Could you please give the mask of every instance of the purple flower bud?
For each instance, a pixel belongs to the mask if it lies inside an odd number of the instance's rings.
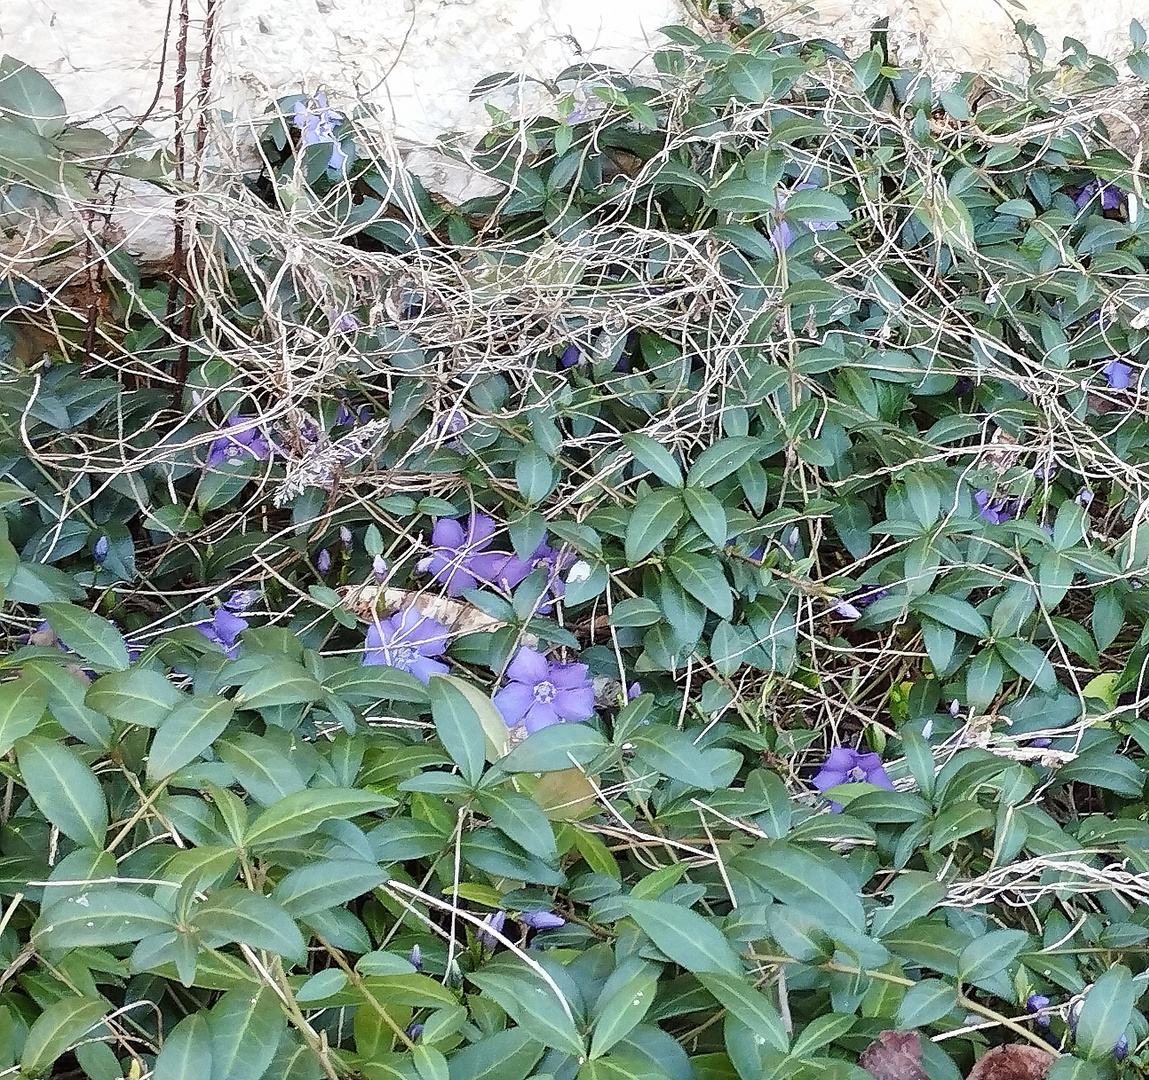
[[[413,1040],[417,1039],[424,1029],[424,1024],[419,1022],[415,1022],[410,1024],[406,1030],[406,1033],[409,1039]]]
[[[525,911],[519,915],[518,921],[528,927],[539,930],[555,929],[565,925],[565,920],[553,912],[544,910]]]
[[[93,557],[97,565],[103,565],[107,557],[109,550],[109,542],[106,535],[101,535],[95,542],[93,549]]]
[[[1094,498],[1093,492],[1089,489],[1083,487],[1077,494],[1075,498],[1076,503],[1083,508],[1089,507]]]
[[[417,944],[412,947],[408,958],[410,963],[418,972],[422,972],[422,959],[420,946]]]
[[[1040,1013],[1050,1005],[1050,1000],[1048,996],[1034,993],[1029,995],[1026,1001],[1026,1011],[1030,1013]],[[1047,1028],[1050,1026],[1050,1016],[1043,1014],[1037,1016],[1035,1021],[1039,1026]]]
[[[360,324],[355,315],[350,312],[341,312],[333,309],[328,314],[331,330],[337,333],[350,333],[360,328]]]
[[[255,589],[234,590],[224,603],[224,607],[233,612],[244,612],[254,604],[259,598],[259,591]]]
[[[351,530],[345,526],[339,527],[339,537],[341,546],[346,550],[351,550],[353,543],[353,539]]]
[[[477,933],[477,940],[484,951],[493,951],[498,943],[494,934],[501,933],[506,917],[505,911],[497,910],[484,917],[483,926]]]
[[[387,564],[381,555],[378,554],[373,557],[372,564],[372,572],[374,580],[376,584],[381,584],[386,580],[387,572]]]
[[[1118,1061],[1122,1060],[1128,1055],[1129,1043],[1127,1035],[1122,1033],[1114,1047],[1113,1051],[1113,1055]]]
[[[845,600],[842,600],[835,603],[833,609],[837,614],[843,618],[852,620],[860,618],[862,614],[861,610],[853,604]]]
[[[1033,748],[1046,748],[1050,746],[1052,740],[1047,737],[1040,737],[1029,740],[1029,746]]]
[[[561,355],[560,360],[561,365],[565,368],[569,368],[577,364],[580,358],[580,351],[578,346],[572,344],[567,347]]]
[[[638,681],[634,681],[627,687],[626,694],[626,698],[628,702],[634,700],[641,695],[642,691],[641,685]]]
[[[318,571],[321,575],[326,575],[329,571],[331,567],[332,561],[330,553],[325,547],[318,554],[316,563]]]
[[[961,710],[960,700],[954,698],[948,706],[948,711],[951,716],[956,718],[960,714]]]

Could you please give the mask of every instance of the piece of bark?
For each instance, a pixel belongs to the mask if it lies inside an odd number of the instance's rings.
[[[977,1061],[968,1075],[967,1080],[1044,1080],[1055,1059],[1053,1055],[1035,1046],[1012,1044],[991,1049]]]
[[[864,1050],[859,1059],[859,1065],[876,1080],[930,1080],[921,1063],[921,1048],[920,1037],[916,1031],[901,1031],[887,1030],[880,1033],[877,1039]]]

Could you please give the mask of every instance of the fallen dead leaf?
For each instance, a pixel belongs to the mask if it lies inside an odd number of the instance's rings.
[[[877,1039],[864,1050],[859,1059],[859,1065],[876,1080],[930,1080],[921,1063],[921,1045],[917,1031],[901,1031],[887,1030],[880,1033]]]
[[[978,1060],[968,1075],[967,1080],[1044,1080],[1055,1059],[1053,1055],[1035,1046],[1013,1044],[993,1048]]]

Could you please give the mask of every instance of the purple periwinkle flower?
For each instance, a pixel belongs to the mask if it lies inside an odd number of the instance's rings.
[[[954,698],[950,703],[947,710],[950,716],[955,718],[961,713],[961,705],[959,699]]]
[[[1086,206],[1096,197],[1100,194],[1100,206],[1102,210],[1110,210],[1117,209],[1121,204],[1124,198],[1124,193],[1119,187],[1095,177],[1085,185],[1074,199],[1074,204],[1078,209],[1082,209]]]
[[[1033,748],[1048,748],[1051,744],[1052,740],[1047,737],[1040,737],[1029,740],[1029,746]]]
[[[552,911],[544,910],[534,910],[521,913],[518,918],[519,922],[528,927],[539,930],[555,929],[564,926],[566,921]]]
[[[327,168],[341,170],[346,166],[348,159],[335,135],[335,130],[343,119],[343,114],[329,107],[324,93],[320,92],[315,97],[315,110],[311,109],[301,100],[294,104],[293,124],[302,132],[302,144],[306,146],[322,143],[331,143],[332,147]]]
[[[506,916],[504,910],[497,910],[487,915],[483,921],[483,927],[479,928],[477,934],[477,940],[484,952],[494,950],[498,942],[494,935],[502,932]]]
[[[627,686],[626,693],[626,699],[628,702],[634,700],[642,694],[641,682],[635,681]]]
[[[101,535],[95,542],[93,548],[93,558],[97,565],[103,565],[109,553],[109,542],[106,535]]]
[[[444,674],[449,670],[447,664],[435,659],[446,650],[449,633],[448,628],[412,607],[406,607],[385,620],[372,624],[367,631],[363,663],[367,665],[385,665],[409,672],[426,685],[432,674]]]
[[[1025,1005],[1027,1013],[1037,1013],[1041,1015],[1036,1016],[1035,1021],[1039,1026],[1046,1028],[1050,1027],[1050,1017],[1041,1011],[1045,1009],[1050,1005],[1050,999],[1048,996],[1034,993],[1028,996]]]
[[[409,962],[418,972],[422,972],[422,956],[420,946],[417,944],[411,948],[408,958]]]
[[[535,650],[523,645],[506,669],[507,683],[492,696],[509,729],[521,725],[530,733],[559,722],[579,722],[589,720],[594,710],[594,693],[587,665],[579,663],[552,663]]]
[[[835,746],[830,751],[825,763],[812,780],[814,786],[820,793],[840,784],[859,782],[867,782],[888,790],[894,790],[877,753],[864,753],[849,747]],[[831,800],[830,808],[833,813],[841,812],[842,805]]]
[[[789,247],[793,239],[793,233],[786,218],[786,205],[792,192],[787,192],[777,188],[775,197],[776,209],[774,213],[775,225],[769,231],[769,239],[776,249],[781,250]],[[838,230],[838,222],[812,220],[797,218],[812,232]],[[819,185],[807,181],[797,184],[793,191],[816,189]]]
[[[191,625],[209,640],[220,646],[227,656],[234,659],[238,650],[238,634],[249,627],[248,621],[230,610],[225,605],[217,608],[211,619],[201,620]]]
[[[974,493],[974,500],[979,510],[979,516],[988,523],[999,524],[1012,520],[1020,514],[1023,504],[1022,499],[1003,497],[994,499],[986,489],[980,489]]]
[[[417,1039],[424,1029],[424,1024],[420,1022],[413,1022],[407,1027],[406,1032],[409,1039],[413,1040]]]
[[[357,423],[366,423],[370,421],[371,417],[370,409],[365,405],[360,407],[356,412],[352,412],[345,403],[340,402],[333,422],[337,425],[347,425]]]
[[[833,606],[834,612],[843,618],[852,620],[861,618],[862,614],[861,610],[852,603],[846,600],[839,600]]]
[[[372,558],[372,575],[376,584],[380,584],[384,583],[387,577],[387,563],[379,553]]]
[[[565,348],[560,358],[560,363],[562,367],[569,368],[576,365],[579,361],[581,356],[579,346],[572,344]]]
[[[1118,1060],[1124,1060],[1128,1053],[1129,1045],[1129,1041],[1126,1034],[1122,1032],[1115,1045],[1113,1051],[1113,1056]]]
[[[259,590],[253,589],[234,590],[224,603],[224,607],[233,612],[242,613],[251,607],[259,598]]]
[[[325,575],[330,571],[332,563],[332,558],[328,549],[324,548],[319,551],[316,562],[317,569],[320,575]]]
[[[341,312],[332,309],[328,314],[331,330],[336,333],[350,333],[359,329],[361,324],[355,315],[350,312]]]
[[[507,552],[487,551],[497,527],[492,518],[482,513],[474,513],[468,518],[466,530],[458,519],[441,518],[435,524],[432,534],[433,552],[417,564],[417,571],[431,574],[435,580],[445,584],[449,596],[456,597],[481,583],[493,585],[509,592],[531,572],[531,565]]]
[[[888,595],[888,589],[878,586],[864,586],[850,594],[848,598],[852,606],[863,609],[884,598]]]
[[[1109,388],[1115,390],[1123,390],[1129,388],[1133,370],[1131,366],[1117,359],[1110,359],[1101,369],[1102,374],[1106,377]]]
[[[273,447],[269,440],[259,431],[256,418],[251,416],[233,415],[226,420],[228,427],[219,430],[216,437],[211,444],[205,464],[208,469],[225,463],[236,464],[243,456],[250,456],[260,460],[266,460],[272,455]],[[242,428],[236,431],[230,430],[234,428]]]
[[[1082,487],[1075,497],[1075,502],[1083,508],[1088,508],[1091,504],[1094,498],[1094,494],[1090,489]]]

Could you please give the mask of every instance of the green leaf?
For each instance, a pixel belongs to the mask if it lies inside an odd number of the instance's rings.
[[[774,189],[773,183],[766,184],[758,181],[735,177],[721,182],[711,189],[704,197],[706,205],[716,210],[738,214],[749,214],[753,215],[769,213],[776,209]]]
[[[63,99],[46,77],[33,67],[11,56],[4,55],[0,60],[0,114],[5,114],[15,123],[26,126],[44,138],[54,138],[65,131],[67,112]]]
[[[186,1016],[176,1024],[166,1036],[152,1072],[152,1080],[211,1080],[212,1066],[211,1052],[212,1048],[211,1035],[206,1016],[201,1011]]]
[[[998,929],[987,933],[973,940],[962,952],[959,958],[959,976],[961,980],[975,983],[989,979],[1007,969],[1030,944],[1029,935],[1022,930]]]
[[[108,825],[108,808],[100,783],[90,768],[69,746],[38,736],[28,736],[18,741],[15,748],[22,781],[40,812],[65,835],[79,844],[98,849],[103,848]]]
[[[342,993],[348,984],[348,977],[340,968],[327,968],[314,973],[296,992],[295,997],[298,1002],[310,1004],[318,1003]]]
[[[625,910],[651,939],[660,951],[692,974],[711,973],[743,976],[743,966],[738,956],[720,930],[701,916],[691,910],[667,902],[624,897],[621,901]]]
[[[825,1048],[850,1031],[857,1021],[857,1017],[838,1013],[833,1013],[817,1017],[807,1024],[795,1040],[790,1050],[790,1057],[795,1058],[805,1057]]]
[[[524,1080],[532,1071],[544,1052],[543,1045],[535,1040],[520,1026],[499,1031],[459,1050],[449,1060],[450,1080]]]
[[[1055,673],[1045,653],[1029,642],[1015,637],[996,638],[994,648],[997,653],[1015,672],[1034,683],[1041,691],[1052,692],[1057,685]]]
[[[683,499],[691,516],[703,531],[714,546],[720,548],[725,545],[728,534],[727,516],[724,507],[710,491],[698,488],[688,487],[683,492]]]
[[[165,676],[154,670],[136,667],[122,672],[113,672],[99,678],[89,687],[84,700],[85,705],[114,719],[133,724],[154,727],[186,698]]]
[[[429,699],[427,687],[410,673],[385,665],[364,665],[356,660],[343,666],[328,669],[324,682],[325,689],[353,705],[371,705],[382,700],[389,700],[425,704]]]
[[[631,741],[644,760],[664,775],[696,788],[712,791],[715,786],[711,769],[703,752],[693,741],[689,734],[665,725],[656,725],[642,728],[631,736]]]
[[[272,896],[291,916],[297,919],[344,904],[370,892],[386,880],[386,875],[377,864],[351,859],[324,859],[292,870],[276,886]]]
[[[494,825],[526,851],[548,863],[558,864],[558,853],[553,828],[542,809],[534,800],[524,795],[503,789],[481,791],[476,800],[476,805],[480,812],[488,816]]]
[[[322,696],[323,688],[307,671],[302,665],[283,658],[273,658],[261,665],[241,686],[235,700],[237,706],[249,709],[261,709],[279,705],[288,705],[314,702]]]
[[[86,609],[67,603],[45,603],[40,606],[40,611],[57,637],[68,647],[96,667],[124,670],[130,665],[126,646],[122,637],[113,625],[104,618]]]
[[[606,740],[597,730],[583,723],[563,723],[542,728],[527,737],[498,762],[499,769],[508,773],[534,773],[560,771],[575,765],[584,765],[594,760],[608,747]]]
[[[73,1047],[100,1023],[108,1011],[108,1004],[101,999],[78,996],[67,996],[46,1007],[28,1030],[20,1059],[23,1074],[32,1077],[44,1075],[61,1055]]]
[[[938,979],[923,979],[908,990],[899,1005],[897,1013],[897,1027],[907,1029],[924,1027],[941,1019],[947,1015],[957,1006],[957,991],[956,986]]]
[[[600,1057],[629,1034],[643,1019],[653,1003],[658,988],[657,971],[652,965],[640,962],[635,965],[635,970],[624,978],[618,978],[621,969],[616,969],[595,1007],[592,1028],[590,1056],[594,1058]]]
[[[984,617],[968,602],[949,596],[928,594],[918,597],[914,602],[914,610],[945,626],[981,639],[989,637],[990,633],[989,627]]]
[[[753,436],[740,435],[722,439],[702,452],[688,471],[687,484],[691,487],[707,489],[733,473],[745,463],[758,455],[762,447],[762,440]]]
[[[1003,682],[1004,668],[995,648],[990,647],[982,650],[971,660],[966,673],[966,704],[976,712],[984,712],[989,706],[1000,690]]]
[[[662,445],[646,435],[636,432],[629,432],[623,436],[622,441],[627,450],[631,453],[637,462],[652,472],[667,484],[681,488],[683,484],[682,471],[677,461]]]
[[[32,936],[41,948],[64,949],[89,946],[109,946],[133,942],[151,934],[172,931],[176,925],[173,916],[153,900],[123,888],[95,887],[54,904],[41,914],[32,931]]]
[[[275,995],[269,988],[262,986],[254,992],[248,988],[227,991],[208,1013],[208,1024],[211,1035],[212,1080],[260,1080],[273,1059],[285,1029],[286,1023]]]
[[[773,86],[772,64],[769,56],[756,56],[744,53],[736,53],[726,63],[725,72],[736,94],[743,99],[754,104],[760,104],[768,100]]]
[[[517,452],[514,469],[517,487],[527,504],[536,504],[542,501],[552,490],[556,481],[554,465],[544,451],[534,443],[527,443]]]
[[[994,816],[992,812],[982,807],[972,799],[955,801],[938,814],[933,826],[930,843],[930,852],[938,852],[944,847],[976,832],[992,828],[994,824]]]
[[[239,943],[274,953],[290,961],[301,962],[306,958],[306,947],[303,937],[295,923],[275,900],[242,887],[235,886],[214,891],[193,910],[192,924],[199,932],[206,948],[218,948],[226,944]]]
[[[323,822],[333,819],[346,820],[396,805],[394,799],[366,791],[337,788],[307,789],[288,795],[263,811],[249,827],[244,844],[250,848],[267,847],[311,833]]]
[[[466,977],[502,1008],[530,1037],[547,1046],[579,1058],[585,1057],[586,1048],[572,1018],[550,986],[524,970],[521,975],[511,975],[482,970]]]
[[[147,762],[146,776],[149,784],[154,785],[200,756],[226,729],[234,713],[235,706],[231,700],[213,695],[204,694],[195,696],[169,714],[161,723],[152,741]]]
[[[463,778],[471,787],[477,784],[482,775],[486,753],[486,739],[483,722],[471,698],[454,679],[437,675],[430,679],[431,711],[437,734],[448,754],[458,767]]]
[[[48,697],[48,688],[43,681],[25,673],[17,679],[0,686],[0,756],[7,754],[17,740],[32,734],[37,727],[47,707]]]
[[[1145,773],[1135,762],[1124,756],[1106,751],[1088,751],[1058,769],[1056,776],[1059,783],[1079,782],[1110,791],[1128,798],[1136,798],[1141,795],[1145,782]]]
[[[756,875],[778,900],[795,907],[817,918],[828,931],[843,925],[854,931],[865,932],[865,914],[855,886],[821,859],[801,849],[781,844],[765,846],[755,854],[754,865]]]
[[[661,611],[654,602],[644,597],[633,597],[616,602],[610,615],[610,625],[617,627],[641,627],[651,625],[660,621],[662,617]]]
[[[671,488],[657,488],[640,498],[632,511],[627,522],[624,544],[625,554],[628,564],[632,566],[637,565],[671,534],[686,511],[679,492]]]
[[[892,902],[888,907],[880,908],[873,915],[872,927],[874,935],[880,938],[885,933],[890,933],[926,915],[936,907],[946,895],[947,887],[932,875],[921,871],[908,871],[894,878],[886,890],[892,898]]]
[[[840,222],[851,220],[852,214],[842,199],[831,192],[816,188],[792,191],[786,198],[785,209],[785,217],[789,220],[821,222],[826,221]]]
[[[725,1008],[752,1031],[755,1036],[766,1044],[783,1053],[787,1051],[789,1042],[777,1009],[761,992],[751,986],[744,975],[735,976],[703,972],[698,975],[699,981]]]
[[[1086,993],[1077,1022],[1076,1051],[1091,1062],[1111,1058],[1114,1046],[1129,1024],[1138,992],[1129,969],[1119,964],[1109,968]]]
[[[733,594],[728,583],[721,563],[717,558],[694,554],[667,556],[664,564],[685,591],[722,618],[729,620],[733,615]]]

